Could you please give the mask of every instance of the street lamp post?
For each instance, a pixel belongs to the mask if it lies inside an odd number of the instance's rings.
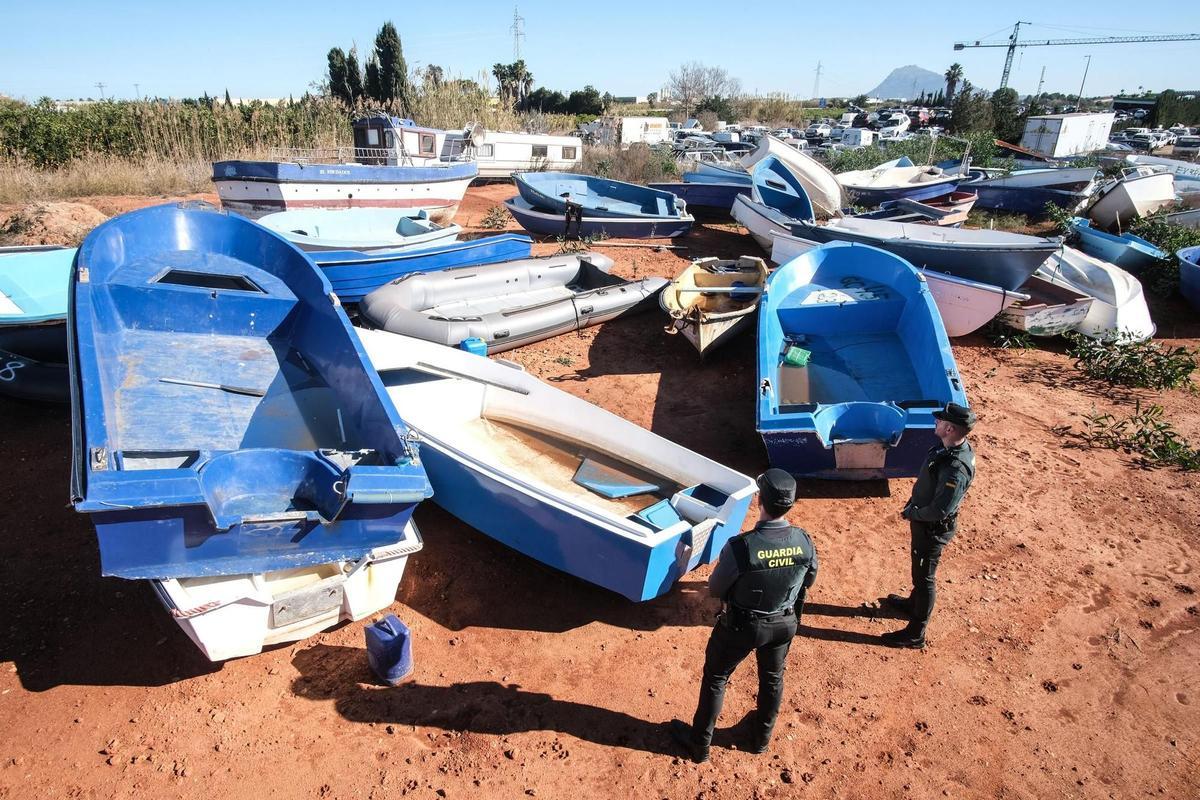
[[[1085,56],[1087,61],[1081,82],[1081,86],[1077,98],[1076,107],[1077,109],[1081,107],[1081,100],[1088,71],[1090,67],[1091,53]]]

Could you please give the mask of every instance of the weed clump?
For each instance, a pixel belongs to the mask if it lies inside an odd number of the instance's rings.
[[[1190,384],[1190,377],[1196,366],[1195,354],[1183,347],[1165,348],[1149,339],[1140,341],[1128,333],[1122,333],[1118,338],[1110,340],[1095,340],[1076,334],[1066,334],[1071,344],[1067,355],[1074,360],[1076,368],[1092,378],[1112,384],[1157,390],[1178,388]]]
[[[1135,412],[1128,417],[1118,418],[1106,413],[1085,416],[1085,429],[1081,437],[1092,446],[1124,451],[1138,456],[1139,464],[1150,467],[1175,466],[1185,471],[1200,471],[1200,450],[1191,446],[1164,417],[1162,406],[1152,405],[1143,410],[1139,401],[1135,406]]]
[[[1037,344],[1030,333],[1016,329],[1006,324],[997,318],[992,320],[982,331],[984,335],[992,344],[1004,349],[1011,349],[1022,350],[1037,349]]]
[[[507,228],[512,221],[511,215],[504,206],[497,205],[491,207],[479,223],[479,227],[490,230],[502,230]]]

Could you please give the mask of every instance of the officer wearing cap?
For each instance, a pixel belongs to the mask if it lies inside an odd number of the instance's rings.
[[[959,506],[975,474],[975,455],[966,437],[976,424],[976,415],[969,408],[950,402],[945,408],[932,414],[937,419],[935,434],[942,444],[930,450],[918,474],[910,499],[901,512],[903,518],[909,520],[911,536],[911,572],[913,587],[910,597],[890,595],[885,599],[888,604],[909,616],[910,621],[906,628],[882,635],[884,643],[894,647],[921,648],[925,646],[925,633],[935,602],[935,575],[943,550],[955,534]]]
[[[723,605],[707,645],[699,702],[691,725],[677,719],[671,722],[670,734],[698,764],[707,760],[715,723],[721,711],[726,685],[733,671],[752,652],[756,653],[759,681],[757,716],[749,752],[764,753],[768,746],[782,697],[785,662],[795,633],[807,588],[813,584],[817,571],[817,557],[811,539],[803,529],[790,525],[784,517],[795,501],[796,483],[791,475],[781,469],[770,469],[758,478],[760,516],[754,529],[725,543],[708,583],[709,595],[723,599]]]

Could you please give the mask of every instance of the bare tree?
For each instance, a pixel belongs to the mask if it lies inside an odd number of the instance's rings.
[[[709,97],[720,97],[727,98],[736,97],[740,92],[740,81],[730,76],[726,70],[720,67],[708,67],[696,61],[684,64],[668,75],[668,86],[672,95],[680,100],[686,116],[702,100]]]

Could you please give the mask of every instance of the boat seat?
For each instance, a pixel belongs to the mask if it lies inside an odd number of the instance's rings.
[[[667,199],[659,197],[656,199],[657,213],[661,216],[668,216],[672,214],[673,210],[668,204]]]

